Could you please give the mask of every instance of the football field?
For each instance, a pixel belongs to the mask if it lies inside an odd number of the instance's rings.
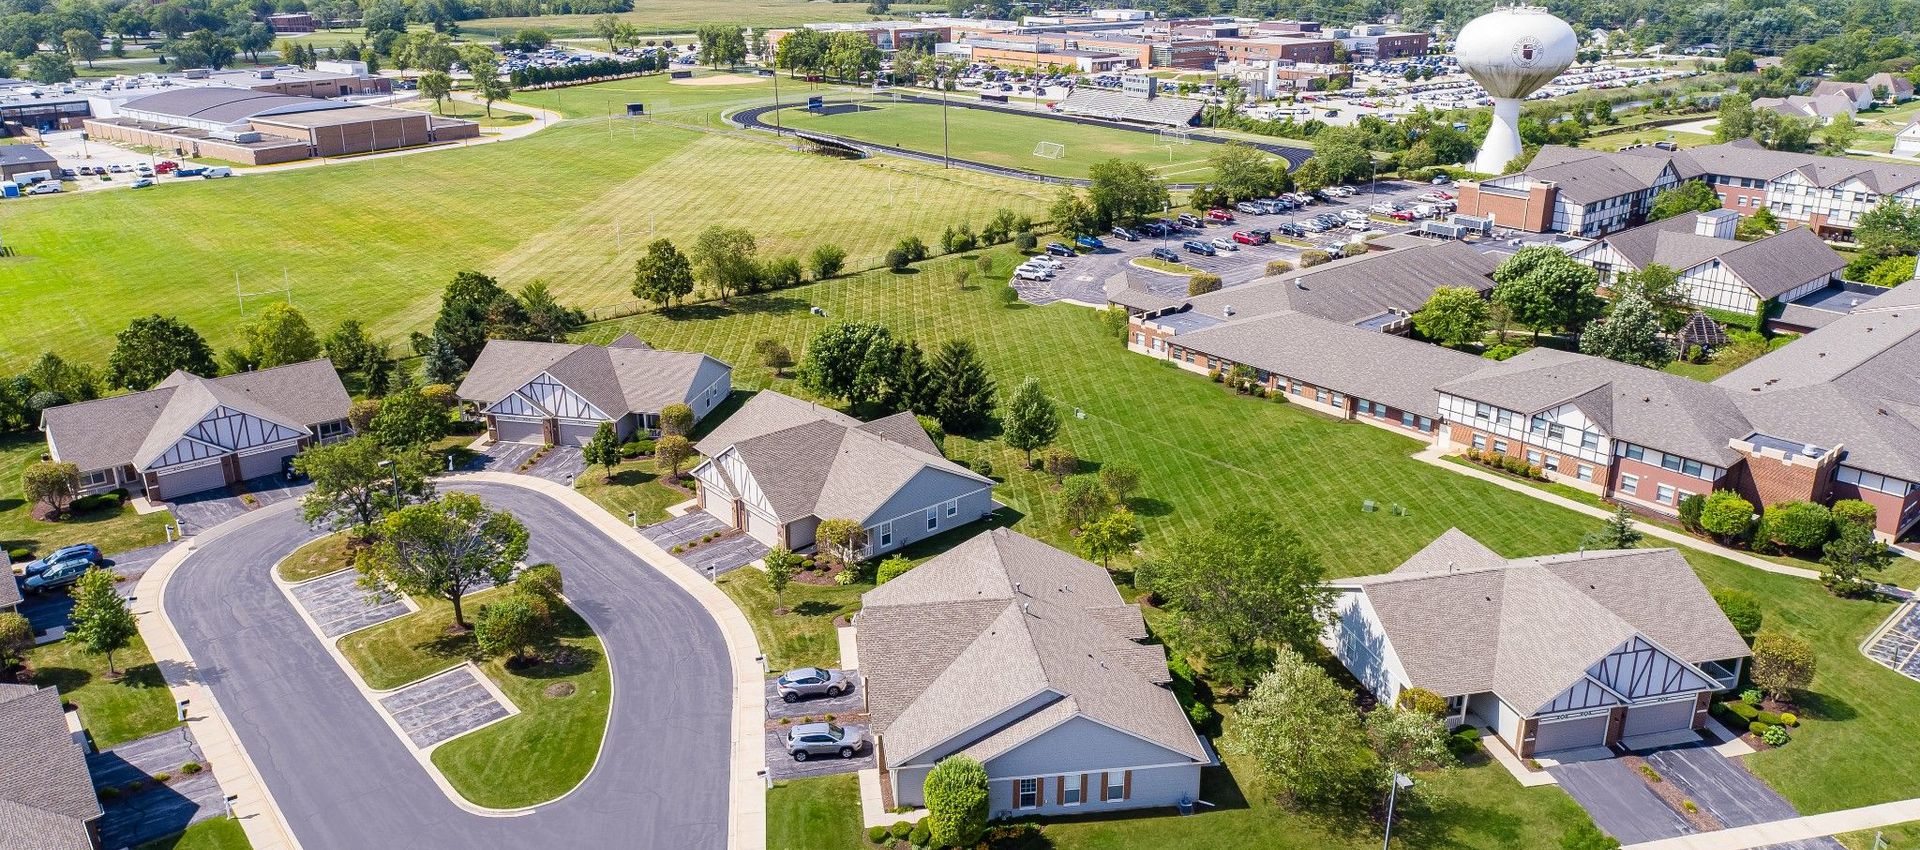
[[[1084,177],[1092,164],[1116,158],[1143,163],[1171,183],[1196,183],[1211,180],[1210,158],[1217,148],[1212,143],[1186,142],[1160,135],[980,109],[895,101],[882,95],[848,105],[833,99],[821,113],[794,107],[781,111],[781,121],[788,128],[816,131],[938,155],[942,154],[944,110],[947,149],[952,157],[1061,177]],[[1038,155],[1037,151],[1043,143],[1060,146],[1056,157]],[[772,115],[762,117],[771,124]]]

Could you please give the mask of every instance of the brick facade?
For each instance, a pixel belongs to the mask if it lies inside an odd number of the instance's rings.
[[[1538,181],[1532,184],[1524,196],[1503,192],[1483,191],[1477,182],[1464,181],[1459,183],[1458,212],[1468,215],[1493,218],[1499,226],[1510,227],[1529,232],[1546,232],[1551,228],[1554,208],[1557,198],[1557,190],[1552,182]]]
[[[1705,495],[1715,489],[1715,483],[1674,470],[1626,457],[1615,457],[1607,484],[1606,495],[1621,501],[1627,501],[1665,515],[1677,516],[1679,500],[1693,494]],[[1672,491],[1664,502],[1661,496],[1663,486]]]

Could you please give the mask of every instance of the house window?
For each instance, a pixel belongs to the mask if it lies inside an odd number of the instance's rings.
[[[1682,468],[1682,463],[1683,459],[1676,456],[1666,454],[1662,454],[1660,462],[1660,467],[1673,471],[1680,471]]]
[[[1371,401],[1367,400],[1359,400],[1356,405],[1357,411],[1361,416],[1373,416],[1373,406]]]
[[[1125,772],[1107,773],[1107,785],[1105,798],[1111,802],[1126,799],[1125,778]]]
[[[1682,470],[1684,474],[1695,477],[1703,477],[1703,466],[1700,462],[1693,460],[1684,460],[1682,466]]]
[[[1082,801],[1081,797],[1083,777],[1076,775],[1069,775],[1063,778],[1063,786],[1060,790],[1061,806],[1078,806]]]
[[[1637,492],[1637,488],[1639,477],[1632,474],[1624,474],[1621,476],[1619,489],[1623,492],[1629,494],[1633,494]]]
[[[1290,383],[1289,390],[1294,395],[1298,396],[1303,394],[1302,385],[1298,383]]]
[[[1558,423],[1550,423],[1547,427],[1547,435],[1549,439],[1560,441],[1564,441],[1565,437],[1564,426]]]
[[[1479,434],[1474,434],[1471,440],[1473,448],[1477,450],[1484,450],[1486,447],[1486,440],[1484,436]]]
[[[1476,402],[1474,406],[1476,418],[1484,420],[1492,418],[1494,412],[1492,406],[1482,403]]]
[[[345,435],[347,428],[347,422],[343,420],[331,421],[333,422],[320,423],[316,428],[317,437],[323,441]]]
[[[1624,446],[1623,452],[1623,456],[1639,461],[1644,460],[1644,449],[1640,446],[1628,444]]]
[[[926,528],[930,531],[937,529],[938,525],[939,511],[937,507],[930,507],[925,511]]]
[[[876,536],[880,546],[885,547],[891,546],[893,538],[892,526],[891,522],[883,522],[878,527],[878,533]]]
[[[1530,422],[1530,430],[1535,433],[1543,433],[1547,431],[1547,420],[1541,416],[1533,416]]]
[[[1415,416],[1409,412],[1403,411],[1400,418],[1402,426],[1410,428],[1415,427]]]
[[[1419,429],[1422,431],[1431,431],[1433,427],[1431,418],[1426,417],[1419,417]]]
[[[88,487],[102,485],[111,483],[112,479],[112,469],[104,469],[88,473],[82,480],[82,487]]]
[[[959,499],[950,500],[944,504],[944,512],[946,517],[951,518],[957,515],[959,506]]]
[[[1335,391],[1332,395],[1332,405],[1339,407],[1345,407],[1346,397],[1344,394]]]
[[[1672,486],[1664,484],[1660,484],[1657,488],[1656,500],[1662,504],[1671,504],[1674,499],[1675,490]]]
[[[1600,436],[1596,433],[1583,430],[1581,438],[1581,445],[1583,449],[1594,450],[1598,451]]]
[[[1039,779],[1028,778],[1017,780],[1017,795],[1016,808],[1027,809],[1037,807]]]
[[[1328,391],[1323,388],[1316,388],[1315,397],[1316,402],[1324,404],[1327,403],[1329,396]]]
[[[1506,454],[1509,449],[1509,443],[1504,440],[1494,440],[1493,447],[1495,451],[1502,454]]]
[[[1497,423],[1501,426],[1511,427],[1513,415],[1511,411],[1502,409],[1497,412]]]
[[[1544,461],[1544,468],[1549,471],[1553,471],[1557,472],[1559,469],[1559,456],[1547,456]]]
[[[1593,467],[1583,464],[1577,465],[1576,478],[1581,481],[1591,481],[1593,477]]]

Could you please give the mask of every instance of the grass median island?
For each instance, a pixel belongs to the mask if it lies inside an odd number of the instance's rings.
[[[136,850],[250,850],[251,846],[238,820],[224,817],[216,817],[193,824],[179,834],[140,845]]]
[[[44,436],[36,431],[0,435],[0,556],[10,549],[27,548],[37,556],[74,543],[93,542],[108,554],[165,542],[163,526],[171,521],[171,515],[164,511],[138,515],[129,504],[80,514],[53,523],[33,518],[33,506],[23,498],[22,474],[47,451]]]
[[[443,744],[432,753],[433,762],[462,796],[478,805],[497,808],[517,808],[549,801],[575,787],[591,769],[605,731],[611,700],[611,675],[601,642],[584,620],[568,607],[554,612],[561,660],[548,659],[534,666],[509,666],[504,658],[482,658],[472,633],[448,634],[453,621],[451,604],[425,600],[421,611],[348,635],[338,646],[367,684],[378,691],[396,688],[473,659],[521,713]],[[508,588],[495,588],[468,596],[464,603],[470,619],[485,604],[509,592]]]
[[[1140,257],[1132,259],[1129,264],[1142,268],[1167,274],[1188,276],[1203,273],[1204,270],[1181,263],[1169,262],[1152,257]]]
[[[105,656],[86,653],[77,642],[64,640],[37,646],[26,653],[27,663],[34,671],[33,684],[57,687],[63,700],[78,706],[81,719],[99,748],[105,749],[178,726],[175,702],[143,640],[136,636],[128,648],[114,652],[114,663],[122,677],[110,680]]]
[[[285,582],[298,583],[353,567],[353,550],[351,546],[351,532],[343,531],[328,535],[308,543],[285,558],[277,567],[279,577]]]

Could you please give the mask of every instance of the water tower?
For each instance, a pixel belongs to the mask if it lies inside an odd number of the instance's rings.
[[[1578,40],[1569,24],[1540,7],[1515,6],[1500,8],[1472,20],[1459,31],[1454,53],[1462,69],[1481,85],[1493,100],[1493,120],[1474,165],[1476,172],[1500,174],[1509,162],[1522,152],[1518,126],[1522,101],[1568,68],[1576,58]]]

